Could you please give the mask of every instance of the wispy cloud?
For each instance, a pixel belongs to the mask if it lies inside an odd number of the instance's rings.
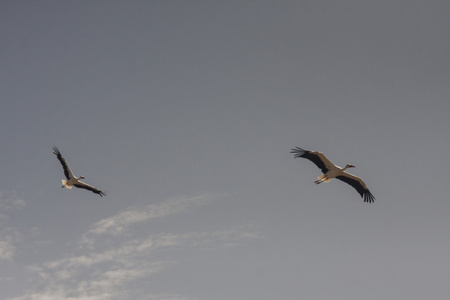
[[[20,199],[15,196],[11,197],[4,196],[4,194],[0,192],[0,211],[16,210],[20,210],[26,206],[26,202],[24,200]]]
[[[0,242],[0,260],[11,260],[15,252],[15,247],[13,244],[11,236],[4,236],[4,234],[3,233]]]
[[[206,204],[211,200],[212,195],[208,193],[193,197],[181,197],[170,199],[158,204],[151,204],[143,208],[135,209],[131,208],[121,212],[111,217],[101,220],[94,224],[88,232],[81,237],[81,244],[87,245],[92,244],[99,235],[109,234],[110,235],[118,235],[127,231],[129,227],[152,219],[161,218],[174,214],[182,213],[191,207]]]
[[[14,211],[23,209],[27,203],[25,201],[14,196],[10,197],[4,196],[4,194],[0,193],[0,261],[11,261],[15,255],[16,249],[16,243],[20,238],[21,234],[14,228],[8,225],[10,218],[10,214]]]
[[[192,248],[196,250],[222,248],[236,245],[259,237],[255,229],[250,226],[245,226],[200,232],[186,232],[184,227],[182,233],[172,232],[153,233],[146,236],[137,235],[129,228],[157,219],[181,213],[200,205],[210,202],[212,195],[207,194],[196,197],[176,198],[147,206],[141,209],[129,209],[95,223],[82,237],[78,243],[78,247],[64,257],[56,260],[48,261],[30,268],[39,278],[38,288],[30,291],[25,295],[10,300],[41,299],[47,300],[60,299],[95,300],[130,299],[134,292],[126,288],[128,284],[141,278],[145,278],[162,271],[178,262],[175,256],[167,258],[167,253],[176,253],[172,251],[160,251],[166,249],[183,249]],[[155,300],[188,300],[180,295],[167,293],[163,294],[146,295],[146,299]],[[101,239],[107,235],[108,239]]]

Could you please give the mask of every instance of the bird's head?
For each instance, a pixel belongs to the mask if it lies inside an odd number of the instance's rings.
[[[347,163],[346,168],[353,168],[356,166],[349,164],[348,165]]]
[[[78,178],[80,179],[84,179],[86,178],[82,175]]]

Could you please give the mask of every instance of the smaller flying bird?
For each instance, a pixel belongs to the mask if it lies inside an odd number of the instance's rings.
[[[78,178],[74,176],[69,166],[65,160],[56,146],[53,147],[53,152],[57,157],[61,164],[64,170],[65,178],[66,176],[67,180],[62,180],[62,188],[67,187],[65,188],[71,189],[73,185],[74,186],[78,188],[82,188],[91,191],[96,194],[100,195],[102,197],[107,195],[102,191],[96,188],[81,181],[79,180],[81,179],[85,179],[84,175],[79,177]]]
[[[346,169],[356,167],[348,163],[344,168],[337,166],[330,162],[324,154],[320,152],[304,150],[304,149],[297,147],[290,151],[295,154],[294,157],[296,158],[300,157],[305,158],[313,162],[324,174],[318,177],[318,180],[315,181],[315,184],[319,184],[323,182],[329,182],[332,178],[336,178],[354,187],[364,200],[364,202],[374,202],[375,198],[371,193],[367,187],[362,179],[352,174],[345,172]]]

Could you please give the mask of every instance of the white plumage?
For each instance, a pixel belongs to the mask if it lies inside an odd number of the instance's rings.
[[[66,188],[70,189],[74,186],[78,188],[82,188],[93,192],[101,196],[102,197],[107,195],[102,191],[96,188],[81,181],[79,180],[81,179],[85,179],[84,175],[79,177],[78,178],[74,176],[69,166],[65,160],[56,146],[53,147],[53,152],[57,157],[61,164],[64,170],[65,178],[66,176],[67,180],[62,180],[62,188],[66,187]]]
[[[297,147],[290,152],[295,154],[294,158],[300,157],[305,158],[313,162],[316,166],[320,168],[324,174],[318,177],[318,180],[314,181],[317,185],[323,182],[329,182],[332,178],[336,178],[354,187],[364,200],[364,202],[374,202],[375,198],[371,193],[362,179],[356,176],[345,171],[346,169],[355,167],[349,163],[343,168],[342,168],[331,163],[328,159],[323,153],[319,152],[305,150],[301,148]]]

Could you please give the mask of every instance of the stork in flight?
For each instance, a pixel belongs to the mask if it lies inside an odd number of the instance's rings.
[[[336,178],[354,187],[364,200],[364,202],[374,202],[375,198],[371,193],[367,187],[362,179],[352,174],[346,172],[345,169],[356,167],[348,163],[344,168],[337,166],[330,162],[324,154],[320,152],[304,150],[304,149],[297,147],[290,151],[295,154],[294,156],[295,158],[300,157],[305,158],[313,162],[324,174],[318,177],[318,180],[315,181],[315,184],[319,184],[323,182],[329,182],[332,178]]]
[[[66,176],[67,180],[62,180],[62,188],[67,187],[65,188],[71,189],[73,185],[74,186],[78,188],[82,188],[91,191],[96,194],[100,195],[102,197],[107,195],[102,191],[96,188],[81,181],[79,180],[81,179],[85,179],[84,175],[79,177],[78,178],[74,176],[69,166],[65,160],[56,146],[53,147],[53,152],[57,157],[61,164],[64,170],[65,178]]]

